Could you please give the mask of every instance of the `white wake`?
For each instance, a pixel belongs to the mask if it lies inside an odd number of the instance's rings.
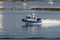
[[[60,20],[56,20],[50,19],[45,19],[47,20],[42,20],[42,23],[34,23],[32,24],[38,25],[42,25],[42,27],[50,27],[54,26],[52,27],[60,25]]]
[[[56,20],[49,19],[45,20],[42,20],[42,23],[54,23],[52,24],[60,23],[60,20]]]
[[[42,25],[41,23],[42,27],[49,27],[56,26],[60,25],[60,20],[56,20],[48,19],[46,20],[42,20]]]

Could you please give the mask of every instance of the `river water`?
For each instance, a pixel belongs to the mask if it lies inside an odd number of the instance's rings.
[[[38,10],[40,11],[30,10],[3,10],[5,11],[0,11],[0,39],[3,40],[7,39],[8,40],[8,39],[11,40],[43,40],[41,39],[46,40],[46,39],[49,40],[47,39],[51,40],[55,40],[60,39],[60,11],[46,11],[40,10],[42,11]],[[31,14],[30,15],[34,12],[36,15],[36,16],[41,18],[42,19],[42,23],[40,23],[37,25],[27,25],[29,26],[25,25],[25,23],[21,21],[23,17],[24,19],[26,16],[27,15]],[[17,4],[20,5],[23,3],[19,4],[21,3],[1,3],[1,5],[6,6],[17,6]],[[32,5],[30,2],[30,5],[37,6],[35,4],[42,6],[44,6],[45,4],[45,6],[49,4],[39,3],[39,2],[34,4],[32,1]],[[55,2],[57,3],[53,4],[53,6],[59,6],[59,2]],[[28,2],[28,4],[29,4],[29,3]],[[41,5],[42,4],[44,5]]]

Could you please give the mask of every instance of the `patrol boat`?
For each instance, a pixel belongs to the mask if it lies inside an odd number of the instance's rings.
[[[35,15],[35,13],[32,13],[32,15],[27,15],[25,19],[24,17],[22,20],[22,22],[25,22],[27,26],[28,25],[32,24],[35,23],[33,24],[37,23],[41,23],[41,21],[42,23],[41,18],[37,18]]]

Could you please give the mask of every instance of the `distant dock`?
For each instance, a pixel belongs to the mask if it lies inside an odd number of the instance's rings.
[[[21,6],[9,7],[0,6],[0,10],[42,10],[53,11],[60,11],[60,6],[38,6],[40,7],[36,6],[25,6],[27,7]]]
[[[41,10],[54,11],[60,11],[60,6],[50,6],[52,5],[48,6],[18,6],[20,5],[12,7],[10,6],[11,7],[6,7],[2,5],[1,7],[0,5],[0,11],[7,10]],[[6,2],[19,2],[17,1],[21,2],[24,2],[24,0],[0,0],[1,3]],[[33,0],[28,1],[30,0],[26,0],[26,2],[36,2],[34,1],[38,2],[38,1],[41,2],[47,2],[45,1],[41,0],[37,0],[33,1],[35,0],[31,1]],[[52,2],[54,2],[57,1],[55,2],[59,1],[60,1],[60,0],[55,0]]]

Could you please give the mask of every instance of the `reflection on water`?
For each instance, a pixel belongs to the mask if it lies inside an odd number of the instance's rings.
[[[24,28],[22,29],[32,34],[38,33],[39,30],[40,32],[41,26],[42,25],[23,25],[22,27]]]

